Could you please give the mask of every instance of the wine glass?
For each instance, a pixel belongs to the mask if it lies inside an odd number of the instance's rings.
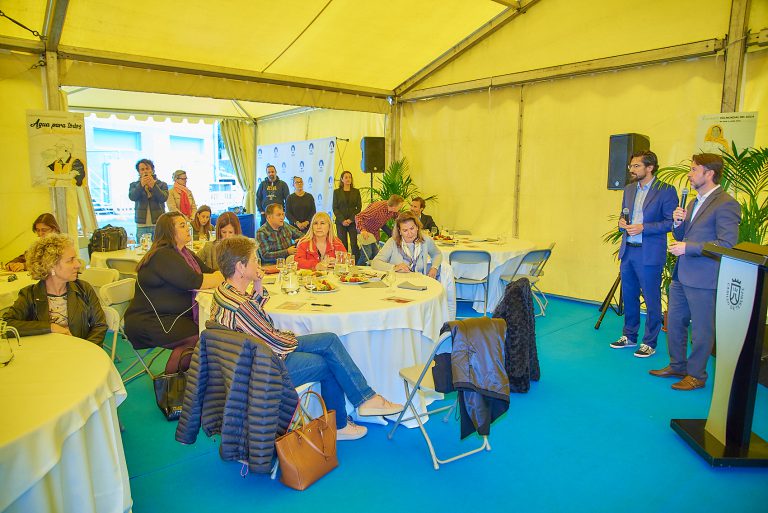
[[[285,269],[286,265],[286,259],[284,258],[277,258],[276,261],[276,265],[277,269],[281,272]]]
[[[430,229],[430,233],[432,237],[436,236],[437,235],[439,231],[437,227],[438,226],[432,226]]]
[[[209,236],[208,240],[211,242],[215,241],[216,239],[216,232],[215,230],[211,230],[210,232],[209,230]]]
[[[311,276],[307,276],[306,279],[306,287],[309,292],[308,299],[311,301],[317,300],[313,293],[317,286],[315,281],[313,277]]]
[[[393,286],[396,280],[395,271],[393,270],[389,270],[383,275],[382,280],[388,287],[389,292],[390,291],[394,291]]]

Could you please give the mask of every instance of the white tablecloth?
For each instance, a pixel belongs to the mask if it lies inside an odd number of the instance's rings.
[[[428,287],[427,291],[377,288],[368,289],[355,285],[338,284],[338,293],[315,293],[316,299],[310,302],[306,291],[290,296],[278,292],[274,286],[266,285],[272,297],[265,308],[278,328],[291,330],[298,335],[323,332],[335,332],[374,390],[392,401],[403,403],[406,398],[402,382],[398,374],[400,368],[426,362],[432,345],[439,337],[440,328],[448,318],[447,294],[441,283],[421,274],[397,273],[398,284],[406,281]],[[197,295],[200,305],[200,327],[204,328],[210,309],[212,293],[202,292]],[[287,301],[307,303],[298,310],[285,310],[278,307]],[[410,303],[401,304],[383,300],[393,296],[412,299]],[[312,307],[310,303],[331,304],[331,307]],[[425,406],[423,398],[421,408]]]
[[[474,242],[470,238],[458,236],[456,245],[437,244],[443,255],[442,269],[448,266],[449,256],[452,252],[461,250],[482,251],[487,251],[491,257],[488,291],[488,304],[487,311],[492,312],[504,294],[504,285],[500,279],[501,275],[514,272],[523,256],[536,247],[533,243],[518,239],[512,239],[504,243],[492,242]],[[476,312],[483,313],[483,298],[484,294],[482,286],[471,286],[458,284],[456,291],[456,297],[476,299],[473,307]],[[485,265],[455,263],[451,266],[455,277],[479,279],[485,275]]]
[[[19,290],[20,290],[26,286],[36,282],[36,280],[31,279],[27,272],[18,272],[13,274],[17,276],[16,280],[9,282],[7,281],[8,275],[0,276],[0,311],[13,305],[18,295]]]
[[[122,259],[132,260],[138,263],[144,255],[146,253],[133,249],[126,249],[110,252],[93,252],[90,257],[90,265],[93,267],[107,268],[107,259],[117,258]]]
[[[127,396],[119,375],[107,354],[99,347],[82,339],[59,334],[22,338],[20,349],[12,341],[15,357],[8,366],[0,369],[0,410],[2,414],[0,431],[0,511],[25,513],[42,511],[112,513],[128,511],[132,505],[128,476],[116,408]]]

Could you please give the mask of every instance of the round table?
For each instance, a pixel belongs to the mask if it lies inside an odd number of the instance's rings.
[[[36,283],[37,280],[34,280],[30,277],[28,272],[17,272],[15,273],[11,273],[16,275],[17,279],[13,281],[7,281],[9,274],[4,273],[0,278],[0,310],[8,308],[12,306],[16,299],[20,290],[26,286]]]
[[[511,239],[501,243],[496,239],[483,237],[456,236],[453,244],[447,244],[439,240],[435,241],[443,256],[442,266],[448,266],[450,254],[455,251],[487,251],[491,257],[488,290],[488,302],[487,311],[492,312],[504,294],[504,285],[500,279],[501,275],[514,273],[524,255],[536,247],[533,243],[519,239]],[[455,263],[451,266],[454,277],[480,279],[485,275],[485,265]],[[471,286],[459,284],[456,291],[458,297],[476,299],[472,306],[478,313],[483,313],[483,299],[484,293],[481,286]]]
[[[326,293],[314,292],[315,299],[310,301],[306,290],[292,296],[281,293],[274,284],[265,283],[271,297],[265,308],[277,328],[290,330],[299,335],[331,331],[337,335],[374,390],[392,401],[403,403],[406,398],[399,372],[401,368],[423,363],[427,360],[433,343],[438,340],[441,326],[448,320],[447,294],[441,283],[424,275],[413,273],[396,273],[397,279],[394,289],[380,288],[366,288],[362,285],[340,284],[334,276],[329,280],[339,288],[336,292]],[[212,294],[202,290],[197,299],[200,305],[200,326],[203,330],[209,316]],[[426,286],[426,290],[420,291],[398,288],[405,282],[420,286]],[[402,303],[386,300],[392,296],[410,301]],[[274,283],[274,276],[268,276],[265,280]]]
[[[0,368],[0,404],[3,412],[0,431],[0,512],[54,511],[61,512],[128,512],[132,504],[129,482],[116,408],[127,397],[122,381],[108,355],[98,346],[79,338],[58,334],[23,337],[19,348],[12,339],[14,358],[6,367]]]

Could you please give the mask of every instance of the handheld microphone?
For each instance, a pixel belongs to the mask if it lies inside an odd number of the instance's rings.
[[[621,216],[625,221],[628,224],[630,224],[629,209],[625,207],[622,212]]]
[[[680,204],[680,208],[685,209],[686,207],[688,197],[689,193],[689,189],[687,188],[683,188],[681,192]]]

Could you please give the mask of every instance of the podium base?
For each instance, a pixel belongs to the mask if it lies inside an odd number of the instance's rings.
[[[721,467],[768,467],[768,443],[756,434],[752,433],[748,449],[725,446],[705,430],[706,419],[672,419],[670,425],[692,448],[712,466]]]

